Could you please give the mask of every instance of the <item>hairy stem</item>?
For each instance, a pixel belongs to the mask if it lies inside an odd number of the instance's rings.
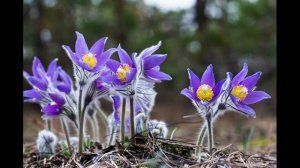
[[[121,121],[121,144],[124,144],[125,138],[125,119],[126,105],[126,98],[123,98],[122,104],[122,108]]]
[[[68,149],[70,153],[71,154],[72,154],[72,150],[69,137],[69,132],[64,119],[62,118],[60,118],[61,124],[62,124],[65,135],[65,136],[67,143]]]
[[[79,139],[79,152],[80,156],[82,154],[83,146],[83,129],[84,115],[84,111],[82,109],[82,91],[83,91],[81,86],[80,85],[79,92],[79,99],[77,103],[78,103],[79,120],[79,132],[78,136],[79,135],[78,139]]]
[[[200,144],[202,146],[203,141],[206,130],[207,129],[206,124],[204,124],[200,131],[200,132],[197,143],[196,153],[197,155],[200,151]]]
[[[47,119],[46,122],[46,126],[48,131],[51,131],[52,129],[52,124],[51,119]]]
[[[209,152],[212,153],[212,149],[214,141],[213,143],[213,133],[211,120],[211,116],[210,115],[206,117],[206,122],[208,130],[208,138]]]
[[[110,134],[109,137],[110,137],[108,143],[109,146],[113,145],[112,144],[112,142],[115,136],[115,128],[113,125],[111,132],[108,134]]]
[[[134,108],[134,100],[132,96],[130,98],[130,121],[131,125],[130,123],[131,127],[131,139],[133,144],[134,144],[136,143],[135,138],[135,123]]]

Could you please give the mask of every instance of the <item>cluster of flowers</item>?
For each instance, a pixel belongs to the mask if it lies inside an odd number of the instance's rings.
[[[53,60],[48,67],[47,72],[38,58],[34,58],[32,68],[33,75],[32,76],[25,72],[23,74],[33,89],[22,92],[26,102],[32,102],[40,104],[44,120],[50,120],[54,117],[59,117],[64,122],[63,116],[69,118],[79,130],[78,134],[79,144],[79,153],[82,153],[84,136],[84,122],[86,118],[85,114],[89,107],[93,107],[94,104],[99,104],[99,99],[104,98],[111,98],[113,102],[114,111],[111,116],[107,117],[110,133],[111,135],[115,135],[116,129],[120,129],[120,139],[123,144],[125,140],[125,134],[129,135],[129,126],[132,139],[135,135],[135,117],[141,113],[143,116],[138,118],[144,121],[139,123],[145,123],[153,107],[156,94],[154,88],[155,84],[164,80],[171,80],[172,78],[167,74],[160,71],[160,64],[165,61],[167,54],[153,54],[161,47],[161,42],[144,50],[138,54],[133,52],[130,56],[120,45],[116,48],[104,49],[108,38],[106,37],[100,39],[89,49],[82,34],[76,31],[77,37],[74,53],[69,46],[64,45],[62,46],[73,63],[75,81],[74,87],[72,80],[60,66],[57,66],[58,59]],[[143,132],[149,123],[145,124],[139,124],[143,126],[137,128],[139,133]],[[119,62],[110,58],[116,52],[119,57]],[[111,137],[108,139],[113,139],[116,137]],[[65,129],[66,134],[69,131]],[[68,142],[68,135],[66,137]]]
[[[78,130],[78,148],[80,155],[84,148],[83,142],[85,138],[84,131],[84,124],[87,117],[86,112],[90,109],[99,111],[107,123],[109,135],[108,140],[108,145],[113,144],[117,136],[116,132],[120,132],[119,139],[121,143],[125,143],[125,137],[129,135],[134,144],[136,134],[145,135],[144,132],[150,131],[160,137],[166,137],[168,131],[165,123],[161,121],[149,120],[149,114],[153,108],[156,94],[154,88],[155,84],[164,80],[171,80],[172,78],[167,74],[160,71],[160,64],[164,62],[166,58],[167,54],[153,54],[161,47],[161,42],[144,50],[138,54],[134,52],[130,56],[120,45],[116,48],[104,49],[108,38],[105,37],[100,39],[89,49],[82,34],[76,31],[77,37],[75,48],[75,52],[68,46],[64,45],[62,46],[73,63],[73,71],[75,79],[74,84],[71,78],[57,63],[58,59],[54,59],[49,65],[46,71],[38,58],[34,58],[32,66],[32,76],[25,72],[22,73],[32,87],[32,89],[22,92],[26,102],[32,102],[40,104],[43,119],[48,121],[55,117],[60,118],[66,135],[66,139],[70,152],[72,152],[66,122],[71,121]],[[260,72],[246,78],[248,69],[245,63],[243,70],[233,78],[231,73],[227,73],[227,78],[215,84],[213,68],[210,64],[202,76],[201,81],[189,68],[190,87],[183,89],[181,93],[190,99],[196,107],[198,112],[206,121],[200,132],[197,144],[202,144],[203,137],[208,133],[210,148],[213,146],[212,126],[213,121],[221,114],[228,110],[236,110],[248,116],[255,117],[255,111],[246,105],[255,103],[270,96],[264,92],[260,91],[255,91],[255,86],[262,73]],[[107,98],[113,102],[113,113],[107,118],[99,106],[100,102],[99,99]],[[119,62],[110,58],[116,52],[119,57]]]
[[[212,125],[218,116],[222,115],[226,111],[235,111],[247,116],[248,117],[256,117],[255,111],[247,105],[258,102],[264,99],[271,98],[268,94],[262,91],[256,91],[256,85],[262,73],[258,72],[250,76],[246,77],[248,72],[248,67],[246,63],[245,63],[242,70],[235,76],[233,77],[232,73],[227,72],[227,78],[215,83],[214,73],[213,70],[213,66],[209,65],[203,74],[201,80],[191,71],[193,70],[188,69],[188,73],[190,81],[190,86],[182,90],[180,93],[190,99],[200,115],[206,121],[204,125],[200,131],[198,140],[196,145],[202,145],[204,136],[207,130],[208,134],[209,150],[211,151],[213,144],[213,134]],[[197,151],[200,149],[198,147]]]

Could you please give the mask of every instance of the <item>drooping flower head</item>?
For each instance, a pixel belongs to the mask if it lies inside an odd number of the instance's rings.
[[[45,116],[49,117],[53,117],[58,116],[63,112],[61,111],[65,102],[64,98],[58,93],[48,93],[49,97],[50,97],[50,101],[42,107],[41,111],[45,114]]]
[[[215,80],[213,70],[213,66],[209,65],[203,74],[201,80],[191,71],[193,70],[188,69],[189,78],[190,80],[190,84],[189,88],[186,88],[181,91],[181,93],[194,102],[204,106],[208,106],[209,105],[217,99],[220,94],[220,91],[222,86],[224,82],[224,80],[221,81],[216,84],[215,85]]]
[[[132,84],[132,82],[136,76],[137,71],[135,62],[133,61],[125,50],[121,48],[120,44],[117,49],[120,62],[111,59],[106,62],[107,67],[111,70],[111,73],[102,77],[102,79],[105,83],[110,84],[117,88],[122,88],[128,85]],[[134,57],[136,53],[134,53],[133,52],[132,57]]]
[[[89,49],[87,45],[84,37],[81,33],[77,32],[76,31],[77,38],[75,46],[75,53],[73,52],[69,46],[65,45],[62,46],[63,48],[74,64],[90,72],[98,72],[103,66],[113,53],[116,50],[113,48],[109,49],[105,51],[104,50],[105,44],[108,38],[104,37],[100,39]]]
[[[142,72],[143,76],[147,79],[154,82],[159,82],[162,80],[172,80],[171,76],[163,72],[160,72],[160,64],[164,62],[167,56],[167,54],[153,54],[154,52],[158,50],[161,45],[161,41],[159,41],[159,43],[157,45],[144,49],[139,55],[137,59],[138,64],[141,64]]]
[[[260,101],[264,99],[271,98],[271,96],[265,92],[263,91],[255,91],[256,85],[262,73],[261,72],[257,72],[254,74],[250,76],[246,77],[248,72],[248,67],[246,63],[245,63],[242,70],[232,79],[230,89],[230,97],[235,106],[242,112],[246,115],[248,116],[255,117],[256,115],[255,111],[250,107],[246,105],[255,103]]]
[[[27,90],[23,91],[23,96],[26,102],[31,102],[40,104],[42,108],[40,111],[44,113],[43,118],[52,117],[57,117],[64,113],[68,117],[74,122],[76,117],[72,109],[74,108],[74,104],[72,100],[72,96],[73,87],[72,80],[68,74],[59,66],[57,66],[57,58],[52,61],[49,65],[47,71],[45,69],[38,58],[35,57],[33,61],[32,68],[33,76],[29,75],[28,73],[24,71],[23,74],[25,78],[32,87],[32,89]],[[68,103],[65,102],[68,101]]]

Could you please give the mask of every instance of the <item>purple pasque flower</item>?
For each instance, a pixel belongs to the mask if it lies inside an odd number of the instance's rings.
[[[255,91],[256,85],[262,73],[261,72],[257,72],[254,74],[250,76],[246,77],[248,72],[248,67],[246,63],[245,63],[242,70],[234,77],[233,78],[231,82],[230,93],[230,97],[235,106],[242,112],[246,115],[248,116],[255,117],[256,115],[255,111],[250,107],[248,106],[247,105],[256,103],[264,99],[271,98],[271,96],[265,92],[263,91]]]
[[[23,97],[25,98],[24,102],[29,102],[36,103],[40,101],[41,99],[42,101],[43,96],[41,95],[41,91],[40,91],[37,89],[33,89],[35,88],[28,90],[24,90],[23,93]]]
[[[201,105],[208,106],[218,98],[220,94],[221,88],[225,80],[223,80],[215,84],[215,80],[213,70],[213,66],[210,64],[205,71],[202,76],[201,80],[191,71],[193,70],[188,69],[189,78],[190,80],[190,84],[189,88],[186,88],[181,91],[181,93],[194,102],[195,102]]]
[[[101,77],[102,81],[108,84],[111,84],[117,88],[121,88],[126,86],[132,83],[132,82],[136,76],[137,72],[136,65],[134,61],[133,61],[125,50],[121,48],[120,44],[117,49],[120,62],[111,59],[106,62],[107,67],[111,70],[111,73],[107,75],[104,75]],[[134,57],[136,53],[134,53],[133,52],[132,57]]]
[[[47,71],[45,71],[45,69],[41,63],[41,61],[36,57],[35,56],[32,65],[32,70],[33,74],[32,76],[27,73],[28,72],[23,71],[23,75],[24,77],[28,82],[31,86],[37,89],[45,91],[46,90],[47,90],[49,83],[57,79],[58,74],[57,69],[57,63],[58,59],[54,59],[49,65]]]
[[[140,60],[143,75],[146,79],[156,82],[158,82],[162,80],[172,80],[172,77],[169,75],[163,72],[160,72],[160,67],[159,65],[165,61],[167,54],[152,54],[157,50],[158,50],[161,45],[161,41],[159,41],[159,43],[154,46],[152,46],[143,50],[138,56]]]
[[[63,105],[65,104],[65,100],[63,96],[59,93],[48,93],[49,97],[50,97],[50,101],[42,107],[41,111],[43,112],[46,117],[54,117],[59,116],[62,112]]]
[[[40,90],[43,91],[50,90],[54,91],[53,90],[57,89],[62,92],[68,94],[71,92],[72,86],[72,80],[68,74],[59,66],[57,66],[57,62],[58,60],[56,57],[49,65],[47,71],[45,69],[41,63],[41,61],[36,57],[35,57],[32,64],[32,70],[33,74],[32,76],[27,73],[24,70],[23,75],[28,82],[33,88],[30,92],[26,92],[27,97],[31,95],[34,98],[38,98],[36,93]]]
[[[23,101],[28,102],[37,103],[41,105],[42,109],[41,111],[45,114],[44,117],[52,117],[57,116],[62,113],[75,122],[76,117],[74,113],[75,106],[74,102],[72,98],[73,94],[72,93],[73,88],[72,87],[72,80],[68,74],[59,66],[57,66],[57,58],[52,61],[49,65],[47,71],[45,69],[42,65],[40,60],[35,57],[33,61],[32,67],[33,75],[29,75],[28,73],[24,71],[23,74],[25,78],[33,88],[28,90],[23,91],[23,97],[26,99]]]
[[[103,65],[105,65],[106,62],[115,51],[114,47],[105,51],[104,50],[105,44],[108,38],[104,37],[100,39],[89,49],[87,45],[84,37],[81,33],[77,32],[76,31],[77,38],[75,46],[75,53],[73,52],[69,46],[65,45],[62,46],[65,51],[74,64],[90,72],[97,72],[102,69]]]

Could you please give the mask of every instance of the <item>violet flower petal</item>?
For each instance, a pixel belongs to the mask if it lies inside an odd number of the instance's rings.
[[[255,86],[260,77],[262,73],[260,72],[258,72],[244,79],[241,83],[243,85],[249,89],[247,90],[252,90]]]
[[[172,80],[172,77],[169,75],[165,73],[161,72],[156,69],[152,69],[148,70],[145,70],[145,77],[149,79],[158,81],[163,80]]]
[[[106,37],[104,37],[100,39],[96,42],[95,42],[93,46],[91,47],[90,52],[96,56],[96,58],[101,56],[102,52],[103,54],[105,44],[108,38]]]
[[[213,69],[213,66],[210,64],[204,72],[201,79],[201,85],[204,84],[206,84],[212,87],[212,89],[215,85],[215,81]]]
[[[271,96],[265,92],[263,91],[254,91],[250,92],[247,96],[242,102],[244,104],[252,104],[260,101],[264,99],[271,98]]]
[[[148,57],[147,56],[144,60],[144,66],[145,70],[148,70],[154,67],[159,65],[163,62],[164,62],[167,56],[166,54],[161,54],[157,55],[152,55]]]
[[[80,58],[84,56],[84,55],[89,53],[88,47],[85,40],[84,36],[80,33],[76,31],[77,38],[75,46],[75,50],[78,58]]]
[[[54,76],[54,74],[57,69],[57,63],[58,59],[56,58],[52,61],[51,62],[48,67],[47,72],[47,74],[50,78],[51,76],[52,81],[54,79],[52,79]]]
[[[49,104],[45,106],[40,110],[44,113],[46,114],[44,115],[51,116],[56,116],[60,114],[59,110],[59,106],[55,105],[51,105]]]
[[[104,52],[98,57],[96,57],[97,59],[97,66],[100,67],[105,64],[106,64],[109,59],[112,55],[113,53],[117,51],[115,48],[111,48],[109,49]]]
[[[42,80],[39,79],[35,77],[29,77],[28,79],[29,83],[33,86],[35,86],[40,89],[45,91],[46,90],[48,86],[47,83]]]
[[[181,94],[185,96],[191,100],[194,101],[199,102],[199,100],[193,93],[193,92],[186,88],[185,88],[181,91],[180,95]]]
[[[119,45],[117,49],[120,60],[121,63],[125,63],[129,65],[131,68],[132,66],[132,61],[130,57],[127,52],[123,49],[122,49],[120,45]]]
[[[131,71],[128,73],[126,73],[126,82],[128,82],[128,83],[132,81],[134,78],[137,72],[136,68],[131,68]]]
[[[256,116],[256,114],[254,110],[250,107],[246,105],[239,103],[235,103],[236,107],[243,113],[248,116],[255,118]]]
[[[66,53],[69,57],[76,65],[80,65],[79,61],[80,57],[79,59],[76,54],[71,50],[69,46],[65,45],[62,46],[62,47],[65,51]]]
[[[242,81],[242,79],[243,81],[246,76],[248,72],[248,67],[246,63],[244,63],[243,68],[232,80],[232,85],[235,86],[233,85],[237,85]]]
[[[120,62],[110,59],[111,60],[108,60],[106,64],[108,68],[114,72],[115,73],[116,73],[121,64]]]
[[[30,89],[32,90],[27,90],[23,91],[23,96],[28,98],[35,99],[37,101],[41,100],[42,98],[41,94],[36,90],[34,89]]]
[[[145,49],[140,53],[140,57],[143,58],[151,55],[156,51],[158,50],[161,45],[161,41],[160,40],[157,44]]]
[[[63,97],[56,93],[48,93],[48,94],[53,101],[57,103],[57,105],[61,107],[63,104],[64,106],[65,101]]]
[[[195,95],[196,93],[196,92],[201,83],[200,80],[197,75],[192,72],[193,71],[188,68],[188,70],[187,68],[188,72],[190,83],[191,88],[192,86],[193,92]]]

